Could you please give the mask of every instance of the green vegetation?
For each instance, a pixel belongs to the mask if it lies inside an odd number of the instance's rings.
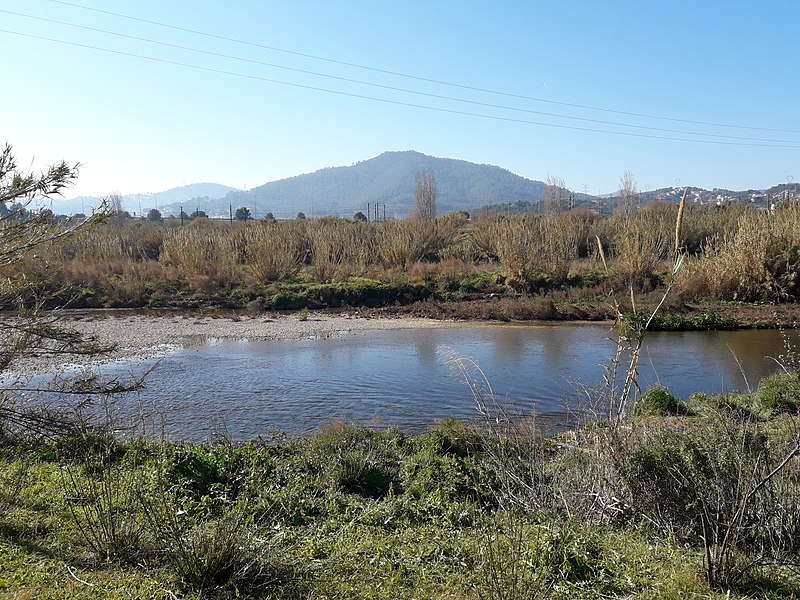
[[[669,391],[662,387],[656,387],[649,390],[636,400],[633,409],[634,416],[650,416],[654,417],[673,416],[680,416],[692,414],[689,407],[674,396]]]
[[[712,311],[702,311],[697,314],[689,316],[674,312],[667,312],[653,316],[648,327],[648,331],[697,331],[734,329],[737,325],[736,321],[730,318]],[[649,316],[639,313],[630,312],[624,314],[619,324],[620,332],[626,335],[636,331],[640,331],[646,324]]]
[[[592,425],[548,439],[533,437],[526,428],[508,421],[485,428],[447,420],[420,436],[335,425],[309,438],[195,445],[143,439],[124,441],[106,433],[113,423],[75,424],[56,437],[4,436],[0,456],[0,590],[15,597],[122,597],[317,598],[466,598],[737,597],[789,598],[800,594],[800,577],[790,568],[800,556],[800,485],[796,412],[775,411],[769,419],[708,407],[697,416],[651,418],[635,427]],[[664,389],[645,393],[646,414],[686,415]],[[766,381],[759,392],[787,391],[797,403],[796,382],[782,385]]]

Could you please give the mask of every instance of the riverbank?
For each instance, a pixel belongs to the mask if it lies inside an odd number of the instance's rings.
[[[615,316],[613,307],[608,298],[581,300],[571,299],[567,293],[555,293],[542,296],[521,295],[515,296],[488,296],[466,300],[436,301],[422,301],[404,305],[396,305],[372,309],[371,313],[380,316],[408,316],[444,320],[487,321],[596,321],[613,320]],[[714,301],[686,302],[678,293],[669,296],[658,312],[662,327],[657,323],[651,329],[671,330],[670,324],[684,324],[684,330],[760,328],[797,328],[800,324],[800,303],[775,304]],[[637,311],[641,314],[650,314],[661,301],[662,292],[657,291],[637,297]],[[630,313],[633,308],[626,297],[620,297],[620,308],[623,313]],[[716,328],[715,323],[725,326]]]
[[[513,322],[587,322],[610,321],[614,315],[608,305],[555,303],[545,297],[489,298],[478,301],[421,302],[407,305],[333,312],[329,310],[259,313],[224,310],[115,310],[95,309],[68,311],[58,314],[62,324],[85,336],[96,336],[100,341],[116,345],[111,353],[98,357],[70,356],[70,364],[80,366],[121,359],[157,357],[172,347],[196,343],[199,339],[238,340],[290,340],[338,337],[358,334],[365,331],[460,327],[467,323],[476,326]],[[717,302],[691,305],[678,301],[666,304],[650,328],[666,330],[764,328],[796,328],[800,320],[800,305],[794,303],[777,305]],[[63,365],[60,358],[41,356],[15,366],[18,372],[27,374],[53,372]],[[644,298],[639,306],[640,312],[648,309],[648,299]]]
[[[110,429],[64,427],[62,434],[49,439],[20,436],[7,439],[0,454],[0,596],[40,598],[340,598],[451,598],[652,598],[769,599],[796,598],[800,588],[796,566],[799,548],[796,418],[798,377],[779,375],[748,396],[695,396],[687,405],[662,392],[647,395],[626,422],[590,425],[549,440],[531,437],[527,429],[490,419],[479,429],[451,419],[420,435],[338,426],[295,440],[260,438],[247,443],[175,444],[159,439],[118,440]]]
[[[285,340],[316,339],[356,335],[364,331],[433,328],[459,326],[453,322],[409,316],[376,318],[361,317],[356,314],[331,314],[303,311],[293,314],[245,315],[228,312],[219,312],[209,316],[193,313],[168,313],[153,311],[146,314],[134,314],[130,311],[91,310],[87,311],[71,311],[60,316],[60,325],[86,336],[90,336],[105,344],[113,344],[114,348],[110,353],[99,356],[68,356],[69,364],[83,366],[121,359],[157,357],[173,347],[193,344],[200,340]],[[15,365],[16,371],[26,374],[54,372],[63,366],[63,357],[37,356]]]

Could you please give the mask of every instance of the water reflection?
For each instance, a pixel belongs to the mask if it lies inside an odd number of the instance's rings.
[[[469,390],[445,362],[448,347],[458,355],[474,357],[497,394],[511,409],[556,417],[577,397],[576,384],[599,385],[614,349],[607,325],[555,325],[545,326],[494,326],[370,332],[326,339],[261,342],[214,341],[208,344],[191,344],[174,350],[162,359],[148,379],[146,387],[137,397],[121,403],[122,411],[141,403],[155,413],[167,416],[168,432],[175,437],[204,439],[218,423],[232,436],[247,439],[277,428],[292,434],[307,433],[335,419],[367,423],[377,421],[415,431],[449,415],[467,419],[478,416]],[[742,371],[751,385],[776,368],[776,363],[763,357],[781,353],[780,333],[773,331],[651,334],[647,339],[641,355],[641,381],[644,387],[660,382],[685,399],[694,391],[713,393],[746,388]],[[123,362],[103,368],[111,376],[145,370],[150,364]],[[131,419],[137,412],[129,409]]]
[[[513,327],[498,329],[494,331],[492,337],[494,352],[498,360],[508,363],[510,365],[518,365],[521,363],[527,347],[527,340],[522,330]]]

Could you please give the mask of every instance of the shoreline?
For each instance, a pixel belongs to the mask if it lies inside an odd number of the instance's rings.
[[[315,339],[355,335],[370,331],[458,327],[465,327],[465,322],[446,321],[416,317],[366,318],[343,314],[309,313],[306,319],[293,315],[229,315],[156,314],[150,315],[87,311],[60,315],[59,325],[88,337],[94,337],[102,343],[114,344],[115,348],[108,354],[93,356],[66,355],[62,357],[44,356],[26,359],[13,365],[12,372],[24,376],[58,372],[69,367],[82,367],[110,363],[118,360],[155,358],[164,354],[172,348],[196,344],[199,339],[215,339],[269,341]]]
[[[13,365],[12,372],[21,376],[61,372],[67,368],[92,366],[128,359],[150,359],[165,355],[173,348],[197,344],[200,339],[276,341],[337,337],[360,334],[367,331],[439,328],[525,326],[568,324],[613,324],[607,319],[555,319],[509,320],[472,318],[461,319],[441,314],[421,314],[405,308],[393,311],[379,310],[370,313],[321,310],[310,312],[244,314],[233,311],[221,311],[198,313],[177,309],[82,309],[52,312],[63,326],[86,336],[95,336],[99,341],[116,345],[110,354],[89,357],[75,356],[29,358]],[[800,306],[795,304],[771,306],[717,304],[710,308],[734,319],[739,327],[776,327],[776,320],[789,329],[797,328]]]

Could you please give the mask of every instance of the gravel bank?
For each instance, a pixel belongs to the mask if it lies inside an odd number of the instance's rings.
[[[311,314],[304,321],[294,315],[276,317],[258,316],[243,316],[199,317],[191,315],[133,316],[118,316],[97,314],[66,316],[61,324],[85,335],[98,337],[101,341],[116,344],[116,349],[108,356],[85,359],[69,356],[62,361],[44,358],[38,358],[14,365],[17,372],[31,374],[57,371],[67,364],[73,365],[90,364],[135,357],[148,358],[162,355],[172,348],[197,343],[205,339],[275,340],[322,338],[360,334],[365,331],[457,326],[457,324],[423,318],[362,318],[345,315]]]

